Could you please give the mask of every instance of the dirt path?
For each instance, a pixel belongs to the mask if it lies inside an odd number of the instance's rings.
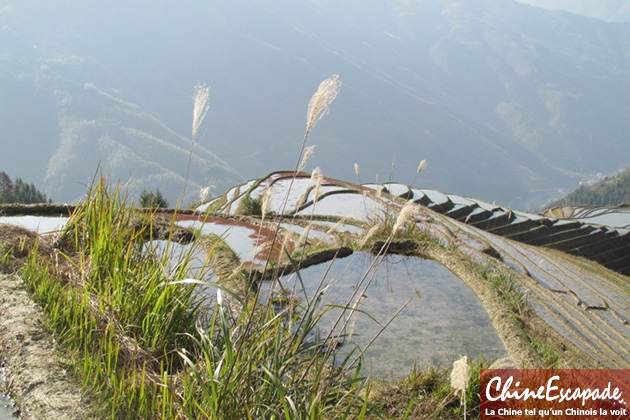
[[[0,275],[0,358],[4,360],[8,369],[8,386],[20,409],[19,413],[21,418],[41,419],[83,419],[90,418],[87,402],[83,399],[79,384],[72,380],[64,362],[55,351],[53,339],[45,332],[42,322],[43,311],[30,297],[21,279],[10,275]]]

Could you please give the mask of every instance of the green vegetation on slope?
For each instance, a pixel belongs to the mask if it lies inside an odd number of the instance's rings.
[[[168,202],[158,187],[155,192],[150,192],[145,189],[144,188],[139,197],[139,203],[142,208],[166,208],[169,206]]]
[[[5,171],[0,172],[0,204],[11,203],[21,203],[26,204],[47,202],[48,200],[45,194],[37,189],[34,184],[28,184],[18,177],[14,182]]]
[[[297,308],[292,315],[277,312],[272,302],[261,304],[256,295],[239,296],[224,288],[212,304],[196,290],[201,281],[188,278],[193,253],[197,245],[192,244],[172,269],[168,257],[168,247],[161,258],[159,249],[146,240],[151,233],[151,218],[128,205],[126,197],[116,189],[110,190],[101,179],[89,192],[86,200],[75,212],[54,248],[44,243],[34,246],[21,273],[28,287],[43,305],[51,328],[57,339],[72,358],[71,362],[85,389],[101,399],[103,414],[111,418],[281,418],[320,418],[328,414],[334,417],[356,417],[366,406],[360,392],[364,390],[365,379],[350,374],[349,361],[333,366],[329,363],[334,347],[314,338],[313,331],[323,309],[315,300],[304,310]],[[209,267],[214,245],[206,255],[204,266]],[[6,252],[6,263],[12,257]],[[141,218],[146,223],[134,223]]]
[[[565,197],[550,204],[548,207],[576,205],[591,205],[596,206],[617,205],[630,202],[630,169],[625,169],[616,175],[608,177],[593,185],[582,186]]]

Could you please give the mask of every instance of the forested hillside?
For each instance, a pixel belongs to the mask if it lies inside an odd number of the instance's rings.
[[[582,186],[562,199],[552,203],[550,207],[556,206],[573,205],[594,205],[598,206],[611,205],[616,205],[624,203],[630,203],[630,167],[620,172],[616,175],[608,177],[593,185],[588,185]]]
[[[16,178],[15,183],[6,172],[2,171],[0,174],[0,204],[13,203],[22,203],[26,204],[46,202],[48,201],[46,195],[37,189],[33,183],[28,184],[20,178]]]

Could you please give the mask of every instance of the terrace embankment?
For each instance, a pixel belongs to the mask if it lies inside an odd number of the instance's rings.
[[[82,419],[89,418],[90,404],[82,395],[80,383],[74,379],[61,355],[55,348],[55,341],[45,330],[43,324],[43,312],[40,306],[33,301],[20,278],[9,274],[0,274],[0,339],[0,356],[8,367],[7,380],[12,396],[15,397],[20,408],[18,413],[21,418],[44,419]]]

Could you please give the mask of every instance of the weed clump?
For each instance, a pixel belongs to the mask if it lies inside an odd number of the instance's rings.
[[[49,325],[65,349],[74,356],[73,366],[85,389],[101,397],[103,413],[112,418],[260,418],[264,417],[317,418],[328,415],[345,417],[359,413],[366,401],[359,396],[365,382],[357,375],[349,376],[352,367],[348,364],[331,365],[332,350],[312,334],[324,308],[313,301],[299,306],[289,315],[251,292],[235,293],[220,281],[208,283],[205,273],[197,273],[191,279],[191,263],[196,246],[206,249],[204,267],[210,267],[217,241],[208,248],[204,237],[198,238],[175,261],[169,260],[169,248],[175,244],[167,240],[166,250],[152,240],[152,219],[127,203],[126,195],[100,179],[90,189],[84,203],[77,207],[61,236],[63,248],[48,248],[44,253],[32,248],[21,274],[29,288],[45,308]],[[216,290],[215,296],[198,293],[211,287]]]
[[[263,208],[263,197],[261,196],[253,198],[249,194],[245,195],[240,203],[239,212],[244,215],[255,216],[261,216]]]
[[[40,243],[35,233],[27,229],[21,227],[10,225],[0,224],[0,273],[13,273],[19,270],[19,269],[27,259],[32,250],[38,246],[46,246]]]

